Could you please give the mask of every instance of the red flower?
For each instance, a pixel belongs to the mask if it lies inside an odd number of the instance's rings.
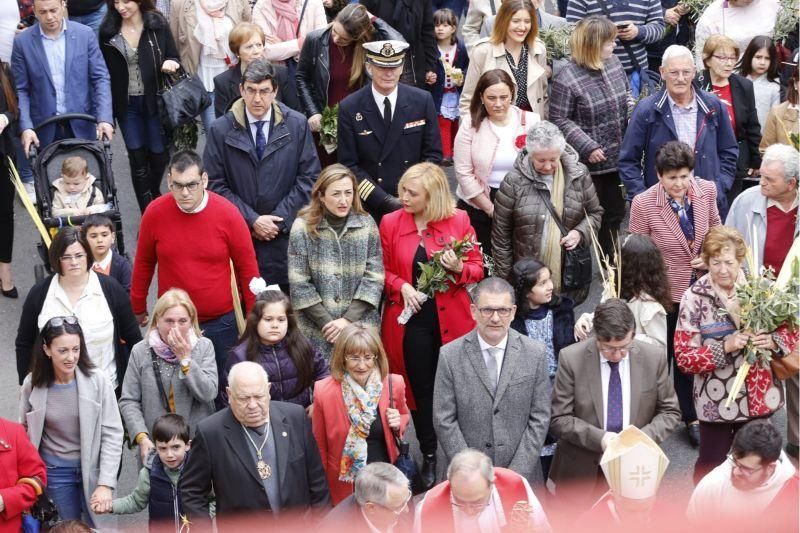
[[[526,136],[527,135],[524,134],[517,136],[515,140],[515,147],[519,150],[523,149],[525,146]]]

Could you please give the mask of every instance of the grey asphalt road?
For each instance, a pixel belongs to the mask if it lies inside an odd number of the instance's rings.
[[[40,239],[27,213],[17,202],[15,220],[15,237],[13,270],[15,282],[20,291],[20,300],[0,299],[0,392],[0,416],[15,420],[18,418],[18,406],[19,388],[16,374],[14,341],[24,298],[34,281],[33,267],[41,262],[36,250],[36,244]],[[685,430],[681,428],[665,441],[662,446],[670,461],[662,488],[662,497],[669,498],[674,505],[684,505],[688,500],[692,490],[691,473],[697,453],[688,443]],[[120,135],[113,140],[113,168],[118,187],[123,219],[124,235],[128,253],[133,259],[140,217],[131,186],[126,153]],[[125,450],[122,470],[116,495],[124,495],[130,493],[136,483],[137,467],[135,451]],[[147,520],[146,511],[138,514],[119,517],[119,528],[131,529],[145,525]],[[576,310],[576,314],[590,310],[600,301],[600,285],[595,281],[588,301]],[[783,410],[774,416],[774,423],[785,433],[785,413]],[[419,454],[413,430],[408,436],[415,454]],[[448,169],[448,173],[452,178],[452,169]],[[151,302],[155,296],[151,290]],[[202,135],[200,141],[202,149]]]

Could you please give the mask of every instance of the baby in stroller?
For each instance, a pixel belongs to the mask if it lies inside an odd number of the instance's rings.
[[[60,178],[56,179],[52,184],[54,191],[52,207],[52,216],[59,217],[86,215],[106,212],[108,208],[103,192],[95,185],[96,178],[88,170],[88,163],[83,157],[73,156],[65,159],[62,165]]]

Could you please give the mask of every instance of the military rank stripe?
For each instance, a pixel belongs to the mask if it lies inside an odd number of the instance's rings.
[[[358,187],[358,191],[360,196],[362,200],[365,200],[371,195],[375,188],[374,184],[367,180],[362,180]]]

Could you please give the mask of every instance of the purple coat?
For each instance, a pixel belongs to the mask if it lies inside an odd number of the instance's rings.
[[[270,384],[270,396],[272,400],[288,402],[307,407],[312,403],[311,391],[314,385],[296,394],[297,382],[297,370],[293,361],[288,352],[285,342],[282,341],[273,346],[262,345],[258,362],[264,368],[268,375]],[[246,352],[246,341],[235,346],[230,352],[224,369],[221,386],[223,400],[228,404],[228,399],[225,390],[228,380],[228,375],[232,366],[247,359]],[[315,348],[313,364],[314,382],[329,376],[329,366],[320,351]]]

